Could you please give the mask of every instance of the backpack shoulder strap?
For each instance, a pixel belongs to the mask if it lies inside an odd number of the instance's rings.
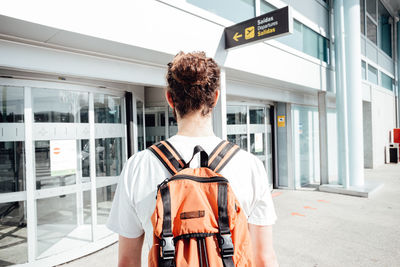
[[[172,145],[172,144],[167,141],[161,141],[149,147],[149,150],[153,152],[155,155],[163,164],[171,174],[172,175],[176,174],[179,171],[185,167],[186,163],[177,151]]]
[[[209,168],[214,171],[216,172],[220,172],[232,158],[240,149],[241,148],[237,145],[231,142],[227,141],[221,141],[217,146],[212,152],[209,157]]]

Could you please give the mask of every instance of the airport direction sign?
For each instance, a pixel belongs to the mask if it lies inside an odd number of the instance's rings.
[[[229,27],[225,28],[225,49],[229,49],[266,40],[271,38],[289,34],[293,32],[293,20],[291,14],[291,10],[289,6],[272,11],[251,19],[239,23]]]

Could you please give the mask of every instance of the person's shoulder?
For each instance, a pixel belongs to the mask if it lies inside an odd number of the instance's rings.
[[[243,164],[258,165],[256,164],[262,163],[260,159],[256,156],[253,154],[249,152],[244,150],[245,149],[240,149],[236,155],[235,154],[234,159],[237,158],[235,159],[239,161]]]
[[[134,169],[136,169],[142,167],[146,167],[146,165],[150,162],[154,161],[155,157],[153,153],[148,149],[145,149],[134,154],[128,159],[126,163],[126,167],[131,171]]]

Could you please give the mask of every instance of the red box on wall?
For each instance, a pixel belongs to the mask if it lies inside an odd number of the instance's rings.
[[[393,143],[400,143],[400,128],[395,128],[393,131]]]

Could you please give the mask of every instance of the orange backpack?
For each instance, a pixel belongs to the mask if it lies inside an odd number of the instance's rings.
[[[181,267],[185,266],[196,267],[210,266],[215,267],[254,266],[249,232],[246,217],[229,184],[228,180],[218,173],[240,149],[237,145],[223,140],[209,156],[200,146],[195,146],[192,158],[187,164],[168,141],[162,141],[149,148],[161,161],[171,174],[171,178],[165,179],[158,187],[156,207],[151,219],[153,226],[153,245],[149,253],[149,266],[169,267],[174,266]],[[189,168],[190,163],[194,156],[200,152],[200,168]]]

